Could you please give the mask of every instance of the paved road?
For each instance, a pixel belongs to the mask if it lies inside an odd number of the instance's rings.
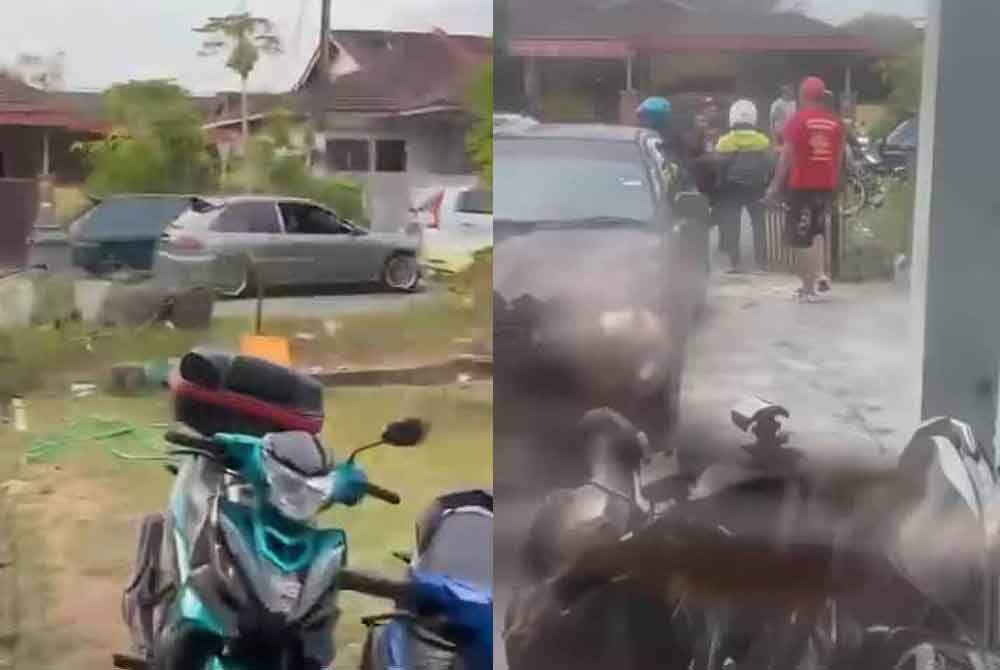
[[[265,298],[263,310],[265,318],[271,317],[294,318],[313,318],[361,312],[400,309],[431,300],[441,289],[429,288],[418,293],[410,294],[383,292],[335,292],[329,291],[321,295],[281,294]],[[256,300],[221,300],[215,304],[215,317],[249,316],[253,314],[256,307]]]
[[[695,339],[685,381],[681,428],[675,442],[691,468],[745,445],[747,439],[729,423],[729,407],[747,394],[758,395],[788,407],[793,441],[815,462],[845,459],[853,464],[862,459],[884,465],[904,443],[917,422],[916,373],[908,329],[908,304],[905,294],[886,284],[839,285],[824,303],[798,304],[791,298],[796,282],[787,276],[716,277],[711,290],[710,312]],[[537,500],[519,496],[503,484],[523,481],[531,471],[530,466],[503,458],[504,443],[496,436],[495,480],[499,499],[496,578],[499,586],[495,629],[499,635],[512,580],[516,579],[515,556]],[[506,668],[499,638],[494,668]]]

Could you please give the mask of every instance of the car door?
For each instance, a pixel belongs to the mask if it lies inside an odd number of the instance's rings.
[[[248,264],[252,265],[259,279],[265,286],[284,285],[288,266],[287,256],[288,250],[282,245],[284,236],[276,202],[264,200],[249,200],[229,203],[212,225],[212,244],[220,262],[219,277],[223,282],[230,280],[239,282],[239,276],[245,272]]]
[[[339,220],[335,214],[318,206],[307,203],[281,203],[281,210],[286,224],[287,232],[297,264],[297,277],[301,283],[347,283],[356,281],[363,261],[357,255],[358,246],[352,228]]]

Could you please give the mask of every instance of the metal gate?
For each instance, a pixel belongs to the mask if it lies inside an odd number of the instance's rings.
[[[767,270],[775,272],[790,272],[794,270],[794,252],[784,243],[787,212],[784,208],[769,208],[765,216],[765,231]],[[844,248],[846,218],[842,214],[841,202],[838,201],[825,225],[826,252],[824,262],[824,269],[827,275],[834,279],[838,279]]]

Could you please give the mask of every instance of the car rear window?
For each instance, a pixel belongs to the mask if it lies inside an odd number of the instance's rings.
[[[213,229],[219,232],[276,234],[281,231],[276,202],[261,201],[259,202],[238,202],[227,205],[213,225]]]
[[[476,214],[493,214],[492,192],[484,189],[471,189],[460,192],[456,208],[458,212]]]
[[[655,214],[655,190],[649,169],[637,143],[611,140],[546,139],[503,139],[495,142],[496,166],[494,173],[494,190],[499,196],[500,209],[495,212],[497,217],[509,222],[566,221],[596,217],[617,218],[653,222]]]
[[[158,238],[170,223],[187,210],[190,205],[190,198],[181,196],[173,197],[116,197],[102,201],[84,215],[75,226],[76,235],[81,239],[90,241],[152,239]]]

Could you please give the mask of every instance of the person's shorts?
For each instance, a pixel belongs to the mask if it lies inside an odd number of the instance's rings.
[[[785,237],[787,246],[798,248],[810,248],[816,236],[824,235],[826,231],[826,223],[831,212],[834,201],[834,193],[827,191],[817,191],[789,189],[786,196],[787,204]]]

